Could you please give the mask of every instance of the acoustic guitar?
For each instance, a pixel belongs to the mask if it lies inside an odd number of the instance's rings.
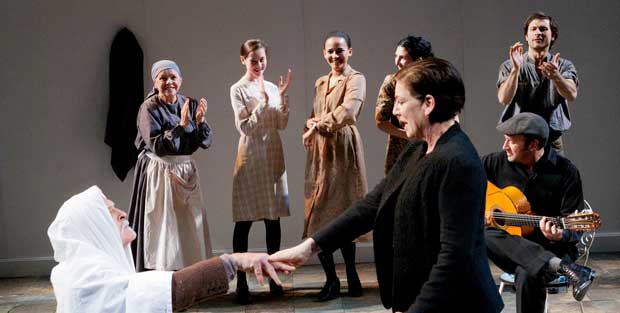
[[[532,233],[535,227],[539,227],[539,222],[544,216],[537,216],[532,214],[530,204],[523,193],[517,188],[513,186],[509,186],[501,189],[489,181],[487,187],[485,213],[485,224],[491,226],[502,229],[513,235],[523,236]],[[563,217],[547,217],[557,226],[563,229],[581,231],[594,230],[599,228],[601,224],[600,215],[590,210],[585,210]]]

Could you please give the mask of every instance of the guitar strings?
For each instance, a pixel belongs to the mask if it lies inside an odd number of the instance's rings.
[[[514,214],[497,212],[492,212],[492,216],[497,219],[502,219],[507,220],[511,222],[519,223],[521,225],[537,225],[542,217],[525,215],[518,215]],[[553,223],[557,225],[561,224],[559,218],[550,218]]]

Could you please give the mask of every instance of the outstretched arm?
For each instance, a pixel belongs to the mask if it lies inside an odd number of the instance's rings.
[[[304,241],[296,246],[283,250],[277,252],[269,256],[269,261],[282,263],[297,267],[302,265],[315,253],[319,251],[319,249],[315,242],[313,238],[309,238]]]
[[[204,260],[182,269],[172,274],[172,302],[173,310],[178,310],[189,307],[201,301],[210,296],[225,293],[228,289],[229,280],[233,278],[236,270],[248,272],[254,272],[261,286],[264,282],[264,275],[268,275],[271,279],[279,285],[282,284],[276,272],[282,272],[287,273],[296,269],[289,265],[279,262],[269,262],[267,253],[235,253],[235,254],[225,255]],[[227,267],[233,268],[227,270]]]

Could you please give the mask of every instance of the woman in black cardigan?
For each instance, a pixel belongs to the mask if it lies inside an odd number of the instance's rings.
[[[360,235],[373,229],[376,268],[382,301],[385,307],[394,311],[423,312],[455,312],[467,307],[468,311],[493,313],[502,311],[503,304],[492,279],[487,259],[483,225],[486,179],[483,167],[474,146],[455,120],[465,101],[464,88],[460,74],[448,61],[432,58],[416,62],[396,74],[394,113],[412,141],[387,176],[362,200],[358,202],[332,223],[299,245],[272,255],[269,260],[286,262],[296,265],[304,263],[315,251],[332,251]]]

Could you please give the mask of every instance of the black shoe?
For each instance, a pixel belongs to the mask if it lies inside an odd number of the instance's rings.
[[[319,302],[323,302],[331,300],[339,297],[340,295],[340,284],[339,280],[328,280],[323,287],[319,293],[317,300]]]
[[[577,301],[581,301],[585,296],[597,273],[590,268],[573,263],[562,261],[560,265],[559,273],[566,275],[570,282],[573,287],[573,296]]]
[[[359,277],[356,272],[355,274],[351,274],[347,275],[348,291],[348,296],[353,297],[361,297],[363,293],[362,288],[362,286]]]
[[[276,284],[274,281],[270,280],[269,282],[270,290],[270,294],[274,296],[282,296],[284,293],[283,287]]]
[[[251,295],[247,286],[243,287],[237,287],[236,292],[235,302],[239,304],[244,305],[252,304],[253,302]]]

